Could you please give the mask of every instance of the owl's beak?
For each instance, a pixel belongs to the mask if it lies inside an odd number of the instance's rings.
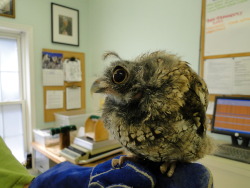
[[[94,93],[105,93],[105,91],[107,88],[107,84],[102,79],[98,79],[92,84],[91,89],[91,95]]]

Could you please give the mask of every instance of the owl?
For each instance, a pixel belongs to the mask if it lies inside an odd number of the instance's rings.
[[[173,175],[177,162],[190,162],[198,160],[211,152],[213,148],[213,143],[206,133],[207,128],[206,111],[208,104],[208,90],[206,85],[202,78],[192,70],[188,63],[182,60],[174,54],[170,54],[163,51],[156,51],[151,53],[145,53],[137,57],[133,60],[126,60],[122,59],[114,52],[109,52],[103,55],[105,59],[112,56],[116,59],[111,62],[110,66],[106,68],[103,75],[92,84],[91,91],[95,93],[101,93],[106,95],[102,116],[105,126],[113,137],[120,142],[132,155],[122,156],[117,163],[121,165],[127,159],[145,160],[160,163],[160,169],[162,173],[166,173],[169,177]]]

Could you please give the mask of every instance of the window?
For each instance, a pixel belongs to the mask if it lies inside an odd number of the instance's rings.
[[[32,106],[31,87],[32,89],[31,75],[30,58],[29,53],[30,51],[28,43],[29,44],[27,33],[17,30],[13,32],[13,28],[9,31],[0,27],[0,135],[4,140],[7,145],[11,150],[13,154],[20,162],[24,161],[26,152],[31,150],[30,146],[31,138],[31,125],[34,120],[31,108]]]

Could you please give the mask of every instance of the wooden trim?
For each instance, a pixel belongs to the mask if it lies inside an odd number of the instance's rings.
[[[205,11],[206,0],[202,0],[202,8],[201,17],[202,15],[201,20],[201,33],[200,42],[201,40],[200,45],[200,61],[199,72],[202,77],[204,77],[204,59],[205,37],[205,23],[206,9]]]

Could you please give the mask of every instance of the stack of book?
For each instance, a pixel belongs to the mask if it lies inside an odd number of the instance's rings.
[[[109,139],[102,141],[95,142],[90,138],[89,138],[85,136],[81,137],[77,137],[75,138],[73,143],[69,147],[65,148],[60,152],[62,156],[63,156],[68,160],[73,163],[78,164],[84,164],[89,163],[94,161],[123,151],[123,150],[119,142],[115,140],[111,139]]]

